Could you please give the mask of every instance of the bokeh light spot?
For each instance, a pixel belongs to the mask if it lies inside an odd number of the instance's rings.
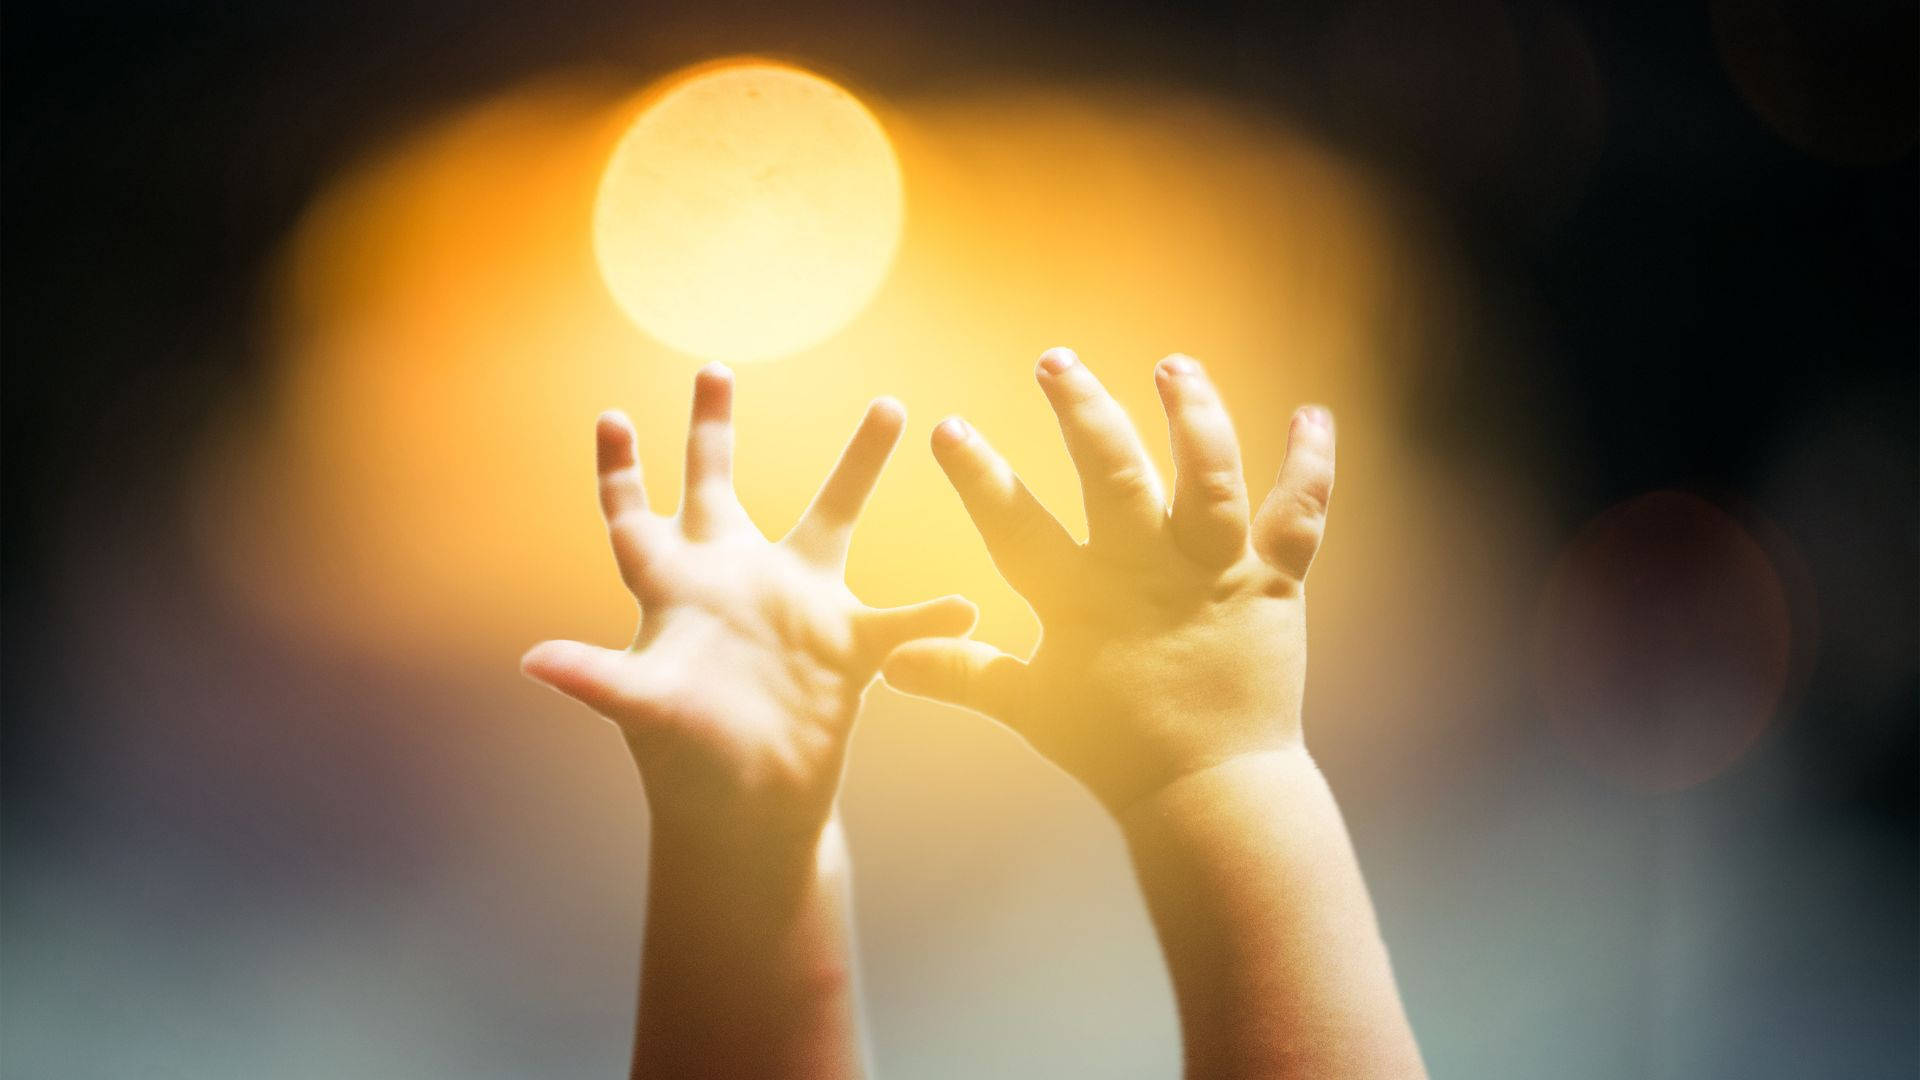
[[[1538,659],[1542,688],[1555,732],[1584,763],[1632,787],[1657,791],[1678,790],[1713,777],[1738,759],[1767,728],[1785,688],[1790,656],[1790,609],[1777,572],[1761,546],[1730,515],[1699,497],[1663,490],[1612,507],[1584,528],[1557,566],[1545,595]]]
[[[740,361],[776,358],[821,342],[858,314],[884,280],[902,231],[903,199],[899,166],[877,118],[846,90],[811,73],[761,60],[708,65],[669,80],[648,99],[610,157],[594,210],[594,247],[602,273],[618,304],[642,329],[677,350],[707,358]]]
[[[1815,157],[1839,164],[1870,165],[1899,159],[1910,151],[1920,130],[1920,79],[1916,72],[1914,41],[1920,29],[1920,7],[1912,3],[1835,3],[1812,0],[1713,0],[1710,8],[1714,43],[1731,81],[1753,112],[1788,143]]]

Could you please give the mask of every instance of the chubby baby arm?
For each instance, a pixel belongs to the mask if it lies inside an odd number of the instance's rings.
[[[1130,419],[1078,357],[1058,348],[1042,355],[1036,372],[1082,482],[1089,538],[1078,544],[978,433],[956,418],[937,427],[933,447],[1002,573],[1039,615],[1043,635],[1024,661],[977,642],[910,642],[887,659],[884,676],[897,689],[970,708],[1002,721],[1089,789],[1122,827],[1174,977],[1189,1077],[1422,1076],[1424,1068],[1401,1007],[1364,883],[1335,802],[1305,746],[1300,718],[1305,672],[1305,578],[1321,540],[1333,481],[1334,430],[1326,410],[1310,407],[1295,412],[1278,480],[1252,511],[1231,419],[1198,362],[1171,356],[1155,367],[1177,474],[1169,501]]]
[[[810,507],[785,538],[771,543],[755,528],[735,496],[732,480],[732,375],[712,365],[696,376],[682,506],[671,518],[649,508],[630,422],[614,412],[601,417],[596,434],[600,500],[619,571],[642,610],[636,639],[624,650],[559,640],[534,647],[523,659],[525,673],[592,708],[620,729],[640,770],[653,821],[634,1077],[848,1077],[862,1073],[847,924],[847,860],[836,807],[847,744],[863,694],[885,656],[901,643],[926,635],[966,633],[974,608],[955,596],[901,608],[875,609],[860,603],[842,582],[851,530],[905,423],[898,402],[875,401]]]

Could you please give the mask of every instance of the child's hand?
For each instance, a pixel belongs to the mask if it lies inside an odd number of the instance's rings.
[[[617,413],[603,414],[597,427],[597,451],[601,504],[622,578],[642,607],[637,639],[626,651],[556,640],[534,647],[522,661],[525,673],[586,704],[622,729],[638,764],[658,826],[682,824],[695,831],[727,830],[740,837],[815,836],[831,817],[850,731],[864,691],[888,652],[912,638],[968,632],[976,611],[962,598],[949,597],[903,608],[873,609],[861,604],[842,582],[851,530],[905,423],[902,406],[888,398],[875,401],[809,509],[785,539],[771,544],[748,519],[732,488],[731,374],[715,364],[697,375],[687,453],[685,495],[676,518],[649,512],[629,420]]]
[[[1042,622],[1042,639],[1025,663],[976,641],[916,642],[898,649],[885,663],[885,679],[900,690],[965,706],[1007,723],[1117,813],[1180,778],[1246,754],[1298,749],[1305,654],[1303,579],[1320,541],[1333,479],[1334,438],[1329,416],[1313,406],[1294,413],[1286,458],[1275,486],[1251,519],[1236,435],[1214,388],[1196,361],[1177,355],[1162,361],[1154,372],[1169,421],[1176,480],[1171,510],[1135,429],[1118,404],[1068,349],[1043,354],[1036,377],[1056,412],[1083,485],[1090,540],[1078,545],[979,435],[955,417],[934,431],[933,451],[960,495],[1004,577],[1026,598]]]

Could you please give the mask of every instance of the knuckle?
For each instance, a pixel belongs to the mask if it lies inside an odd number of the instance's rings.
[[[1289,572],[1275,567],[1275,572],[1270,572],[1258,583],[1257,590],[1260,594],[1273,599],[1291,599],[1302,594],[1306,569],[1303,565],[1298,572]]]
[[[939,654],[939,663],[942,668],[941,679],[955,697],[965,700],[972,697],[977,685],[977,678],[968,657],[958,650],[948,650]]]
[[[1325,517],[1329,508],[1331,493],[1331,482],[1316,479],[1292,489],[1291,496],[1296,514],[1311,520]]]
[[[1303,577],[1317,552],[1323,535],[1321,519],[1316,517],[1296,517],[1280,521],[1265,532],[1261,546],[1264,557],[1278,568],[1297,577]]]
[[[1187,486],[1197,498],[1206,503],[1229,503],[1244,498],[1244,481],[1238,470],[1223,468],[1204,468],[1193,470],[1187,480]]]
[[[1152,486],[1151,471],[1141,462],[1128,460],[1112,464],[1101,471],[1100,476],[1103,485],[1112,489],[1124,491],[1132,491],[1148,489]]]
[[[976,682],[976,674],[968,656],[957,648],[944,653],[944,661],[949,669],[949,674],[956,686],[964,690],[970,690]]]
[[[1034,515],[1011,510],[1000,513],[995,523],[995,530],[1005,542],[1017,548],[1026,549],[1037,543],[1042,533],[1042,524]]]
[[[610,530],[626,538],[636,539],[649,529],[648,512],[636,506],[619,506],[614,508],[607,518],[607,523]]]

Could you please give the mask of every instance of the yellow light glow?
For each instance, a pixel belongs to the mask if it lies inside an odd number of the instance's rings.
[[[989,437],[1071,530],[1081,527],[1080,485],[1031,369],[1048,344],[1075,345],[1132,414],[1169,475],[1151,363],[1176,347],[1203,358],[1232,405],[1256,492],[1272,481],[1296,402],[1327,401],[1343,424],[1334,537],[1315,565],[1318,695],[1369,716],[1440,715],[1439,684],[1471,697],[1475,664],[1509,662],[1485,647],[1505,606],[1499,575],[1539,542],[1537,524],[1493,478],[1452,476],[1399,434],[1386,380],[1409,369],[1419,343],[1455,324],[1450,292],[1436,290],[1422,233],[1396,228],[1390,193],[1287,130],[1202,100],[1147,101],[1026,88],[894,100],[883,113],[915,211],[883,290],[830,345],[741,372],[736,394],[738,491],[758,524],[778,536],[803,509],[870,397],[892,393],[909,406],[911,427],[856,532],[848,582],[864,601],[886,605],[957,591],[982,605],[979,638],[1016,652],[1032,645],[1038,626],[995,569],[926,445],[930,426],[959,412]],[[272,381],[236,390],[227,422],[209,433],[193,518],[210,571],[243,608],[305,643],[453,673],[506,673],[529,640],[560,635],[613,642],[633,632],[633,601],[618,584],[591,477],[593,416],[619,406],[635,419],[651,500],[666,513],[680,498],[687,401],[696,362],[637,334],[603,285],[587,224],[605,164],[637,112],[620,88],[570,81],[530,86],[454,115],[369,159],[331,184],[290,239],[272,315]],[[1364,659],[1395,656],[1391,673]]]
[[[866,305],[886,275],[900,236],[903,208],[900,169],[886,135],[872,113],[844,89],[811,73],[761,60],[706,66],[672,80],[649,99],[612,154],[600,185],[594,213],[594,247],[603,276],[619,305],[642,329],[677,350],[708,358],[738,361],[769,359],[801,350],[835,333]]]
[[[1101,373],[1171,475],[1151,363],[1176,347],[1201,357],[1231,403],[1255,493],[1272,482],[1295,403],[1326,401],[1341,419],[1340,477],[1329,541],[1313,569],[1314,709],[1316,745],[1381,782],[1433,782],[1429,759],[1484,714],[1484,688],[1511,666],[1513,566],[1545,563],[1547,531],[1497,472],[1456,473],[1396,421],[1392,379],[1445,380],[1413,365],[1463,317],[1436,255],[1388,190],[1290,131],[1213,101],[1014,86],[890,100],[882,111],[915,215],[872,307],[825,346],[740,372],[735,399],[738,493],[757,524],[777,536],[799,516],[871,396],[892,393],[909,406],[910,428],[856,530],[847,580],[861,600],[885,606],[958,591],[982,607],[978,638],[1023,653],[1039,626],[998,574],[926,444],[930,427],[948,412],[966,415],[1074,532],[1082,528],[1080,485],[1032,371],[1041,348],[1070,343]],[[617,406],[635,419],[650,499],[664,513],[680,501],[688,392],[697,362],[637,333],[605,287],[588,226],[606,162],[638,113],[629,88],[565,78],[517,88],[384,147],[331,182],[289,238],[263,334],[273,361],[258,384],[239,384],[205,443],[187,511],[213,594],[288,646],[465,694],[441,716],[478,736],[464,745],[548,801],[557,774],[605,810],[634,805],[630,765],[597,725],[526,723],[568,715],[520,680],[515,662],[530,641],[559,635],[612,643],[631,636],[636,614],[609,552],[592,473],[594,415]],[[914,865],[929,836],[1043,838],[1005,861],[1088,852],[1071,896],[1100,897],[1127,886],[1109,823],[1000,729],[879,689],[868,695],[846,799],[864,854],[882,868]],[[875,942],[916,940],[939,891],[884,895],[861,929]],[[518,815],[488,836],[528,836]]]

